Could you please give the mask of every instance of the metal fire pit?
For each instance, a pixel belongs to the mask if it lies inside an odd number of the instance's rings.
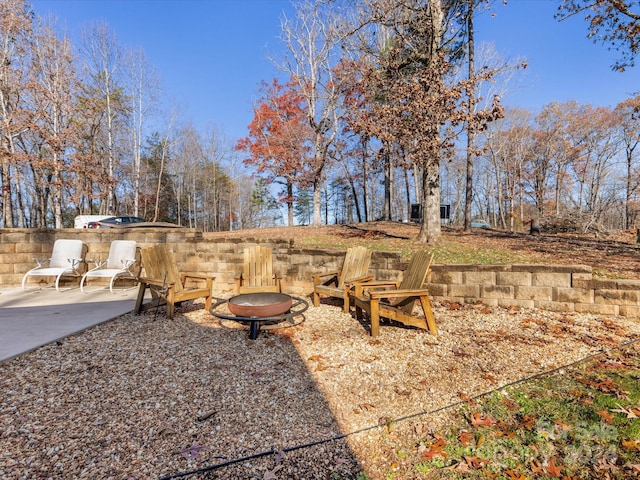
[[[303,299],[280,293],[260,292],[237,295],[228,299],[219,300],[211,306],[210,313],[218,318],[250,324],[249,338],[255,340],[258,336],[262,324],[277,324],[285,321],[292,325],[295,325],[294,317],[301,315],[308,309],[308,302]],[[224,303],[233,315],[228,315],[217,311]]]

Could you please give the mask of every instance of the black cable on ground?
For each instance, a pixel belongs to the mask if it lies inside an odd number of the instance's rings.
[[[477,400],[503,389],[558,372],[563,369],[567,369],[600,356],[615,349],[623,348],[634,344],[640,341],[640,337],[623,343],[609,349],[603,349],[566,365],[560,366],[547,371],[538,373],[500,386],[493,389],[474,396],[466,400],[461,400],[438,408],[430,411],[424,411],[401,417],[390,421],[391,424],[409,420],[420,416],[436,414],[448,409],[460,406],[471,401]],[[273,449],[244,457],[230,460],[225,462],[206,466],[195,470],[168,475],[160,478],[157,480],[171,480],[190,476],[215,470],[246,461],[263,457],[281,452],[285,453],[307,448],[343,439],[358,434],[379,428],[382,426],[377,424],[362,429],[328,438],[308,443],[285,448],[277,451]]]

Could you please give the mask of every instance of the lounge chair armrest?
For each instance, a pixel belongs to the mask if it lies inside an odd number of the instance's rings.
[[[33,258],[34,262],[36,263],[38,267],[43,267],[48,264],[50,263],[50,259],[41,259]]]
[[[83,260],[82,258],[69,258],[67,259],[71,265],[71,267],[77,274],[77,268]]]
[[[107,262],[107,260],[102,260],[98,258],[99,259],[88,259],[86,260],[88,263],[92,263],[96,266],[94,267],[100,267],[104,266]]]
[[[426,289],[392,289],[394,290],[374,291],[369,292],[371,299],[394,298],[405,297],[418,297],[428,295],[429,291]]]

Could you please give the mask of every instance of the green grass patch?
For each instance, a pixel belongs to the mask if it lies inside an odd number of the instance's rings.
[[[476,401],[469,401],[454,414],[455,421],[445,432],[435,432],[420,441],[419,455],[414,455],[413,468],[416,478],[464,479],[473,478],[490,478],[514,480],[559,478],[566,480],[605,478],[613,480],[640,478],[640,346],[634,344],[567,368],[495,391]]]

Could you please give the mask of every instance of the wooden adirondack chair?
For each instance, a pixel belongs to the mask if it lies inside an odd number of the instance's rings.
[[[135,313],[139,313],[143,308],[143,299],[147,287],[151,290],[154,299],[166,301],[167,311],[169,318],[174,318],[175,305],[185,301],[200,298],[205,298],[205,309],[210,310],[212,299],[212,287],[213,277],[204,274],[180,273],[172,253],[164,245],[156,245],[151,247],[141,249],[142,264],[145,270],[145,277],[139,278],[140,284],[138,295],[135,307]],[[205,286],[187,286],[193,280],[200,284],[204,283]]]
[[[315,307],[319,306],[321,295],[343,299],[343,312],[348,313],[350,304],[349,290],[354,282],[365,282],[373,279],[373,275],[367,275],[372,254],[371,250],[360,246],[348,248],[341,271],[335,271],[317,275],[313,277],[314,286],[313,301]]]
[[[264,292],[281,292],[281,280],[273,270],[272,250],[268,247],[254,246],[244,249],[243,273],[236,280],[236,284],[237,292],[241,294],[245,293]]]
[[[414,254],[404,274],[401,282],[388,282],[380,281],[357,283],[354,287],[353,299],[355,304],[357,318],[362,319],[364,310],[369,315],[371,323],[371,335],[376,337],[379,333],[380,317],[387,318],[411,326],[427,330],[433,334],[437,334],[437,329],[428,294],[428,290],[423,287],[433,259],[433,255],[423,251],[419,251]],[[412,315],[416,300],[420,300],[425,318]]]

